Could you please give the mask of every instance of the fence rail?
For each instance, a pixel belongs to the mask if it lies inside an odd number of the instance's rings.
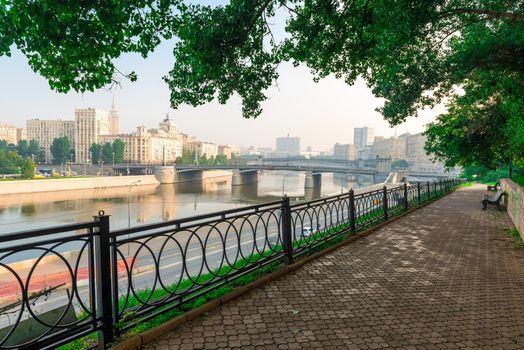
[[[3,235],[0,251],[0,349],[38,349],[53,348],[90,335],[99,348],[105,348],[117,336],[141,323],[203,296],[262,267],[282,261],[289,263],[331,241],[397,215],[451,191],[459,184],[459,180],[451,179],[382,189],[356,194],[351,190],[347,193],[291,205],[287,196],[278,201],[128,229],[111,231],[108,217],[103,211],[90,222]]]

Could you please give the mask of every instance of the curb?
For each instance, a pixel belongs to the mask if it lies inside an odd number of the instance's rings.
[[[305,264],[330,253],[340,248],[369,235],[386,225],[391,223],[452,193],[457,189],[422,204],[417,207],[408,209],[407,211],[400,214],[366,229],[359,233],[354,233],[345,239],[335,244],[320,251],[304,257],[298,261],[288,265],[283,265],[279,269],[252,282],[246,285],[235,288],[233,291],[217,299],[210,301],[195,309],[188,311],[181,315],[154,328],[133,336],[122,341],[116,345],[111,347],[112,350],[139,350],[142,346],[150,343],[167,333],[199,317],[203,314],[211,311],[245,294],[254,289],[262,286],[269,282],[277,279],[301,267]]]

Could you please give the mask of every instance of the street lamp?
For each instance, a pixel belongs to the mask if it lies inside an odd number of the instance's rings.
[[[286,177],[290,176],[289,174],[285,174],[283,177],[282,182],[282,196],[284,196],[285,192],[285,181]]]
[[[112,165],[114,168],[115,164],[115,154],[116,153],[112,152]],[[114,169],[113,170],[114,172]]]
[[[130,199],[131,193],[131,188],[141,182],[141,180],[137,180],[129,184],[127,203],[128,203],[128,228],[130,228],[131,220],[131,203]],[[129,257],[130,251],[130,244],[128,241],[127,248],[127,254]],[[130,235],[128,232],[128,240],[130,236]]]
[[[128,202],[128,228],[130,228],[130,219],[131,203],[130,199],[131,193],[131,188],[141,182],[141,180],[137,180],[129,184],[128,195],[127,204]]]
[[[104,167],[103,169],[104,162],[105,161],[101,160],[101,175],[103,178],[104,174]]]

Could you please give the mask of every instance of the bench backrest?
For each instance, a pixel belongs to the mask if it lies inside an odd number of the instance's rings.
[[[496,193],[492,196],[492,201],[499,201],[502,195],[505,195],[505,192],[500,189],[498,189]]]

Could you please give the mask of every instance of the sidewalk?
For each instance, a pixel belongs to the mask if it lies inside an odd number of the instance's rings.
[[[524,349],[524,250],[516,249],[506,229],[513,227],[507,214],[492,208],[482,211],[480,200],[485,186],[474,186],[457,191],[382,228],[372,234],[302,267],[294,272],[251,292],[160,338],[145,349],[299,349],[304,348],[327,349],[466,349]]]

